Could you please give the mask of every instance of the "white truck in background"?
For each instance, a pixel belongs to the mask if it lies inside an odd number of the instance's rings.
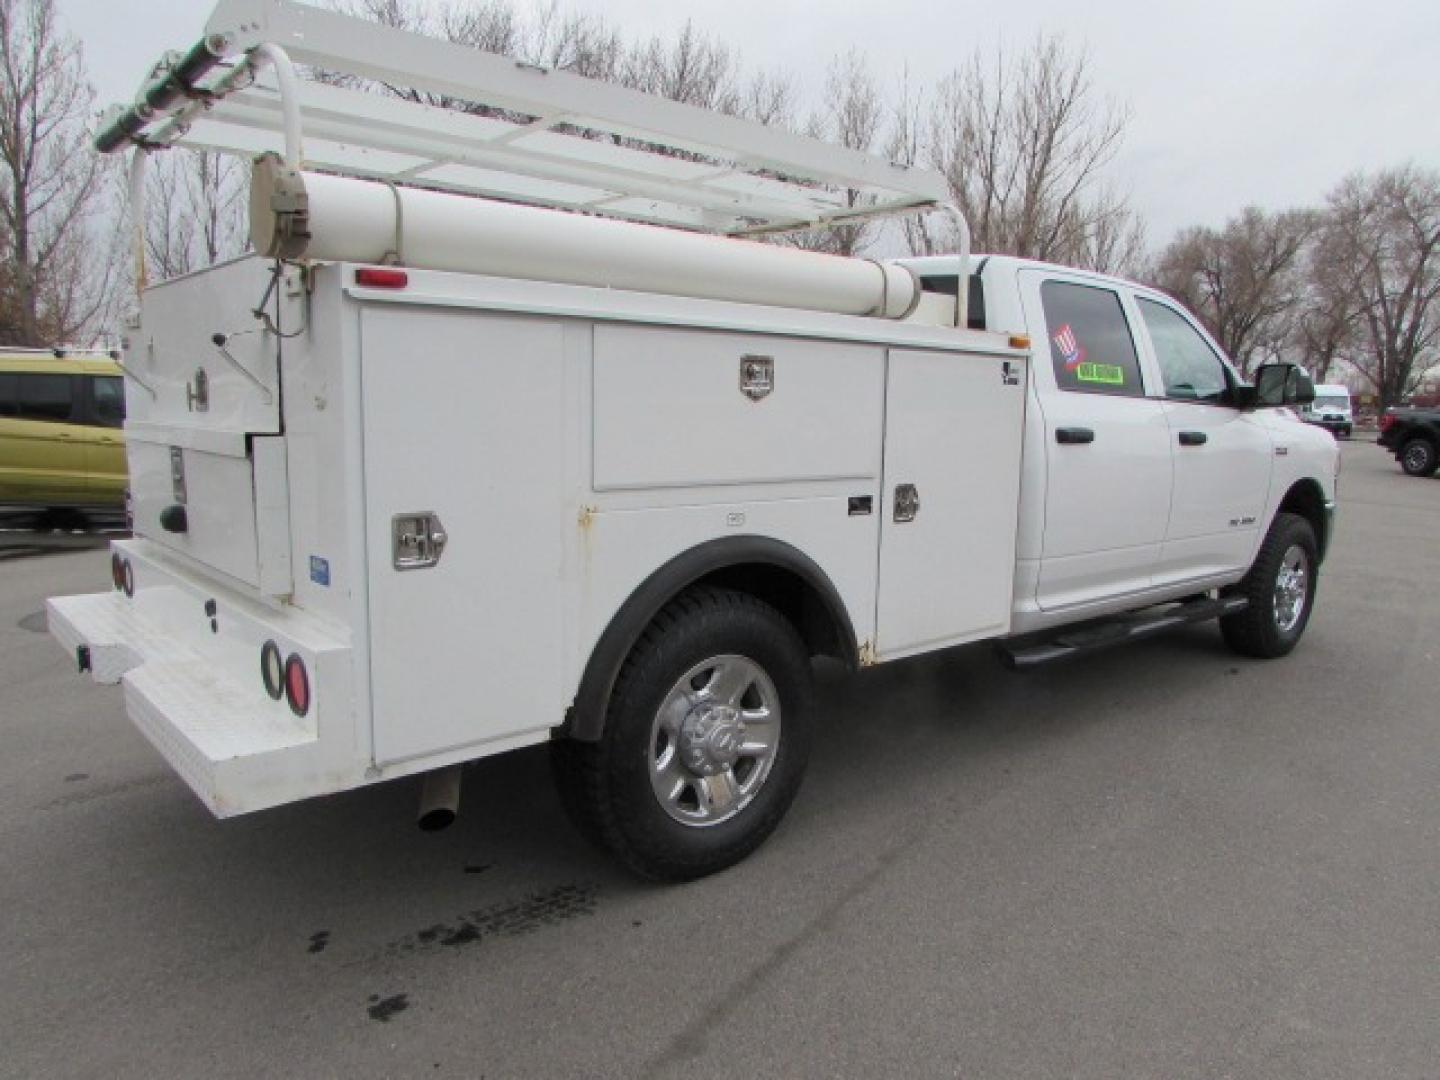
[[[1324,428],[1337,438],[1351,438],[1354,423],[1351,397],[1349,388],[1342,384],[1319,384],[1314,387],[1314,399],[1302,407],[1301,415],[1307,422]]]
[[[1290,364],[1266,367],[1246,386],[1192,317],[1164,295],[1112,278],[1009,258],[972,258],[958,217],[959,255],[882,263],[834,257],[737,238],[851,217],[940,207],[943,178],[745,123],[279,0],[226,0],[196,47],[157,66],[137,105],[111,113],[100,148],[134,146],[138,192],[146,154],[177,144],[256,154],[283,128],[286,154],[261,157],[251,191],[253,256],[149,288],[125,349],[134,538],[113,544],[111,591],[49,601],[51,632],[97,680],[122,684],[129,715],[213,812],[222,817],[419,773],[432,819],[453,814],[461,763],[537,743],[552,743],[560,794],[577,825],[637,872],[661,880],[693,879],[742,859],[774,829],[798,791],[811,739],[825,736],[812,704],[810,657],[827,654],[857,668],[987,638],[1021,666],[1212,617],[1242,654],[1284,656],[1305,630],[1332,521],[1339,456],[1333,439],[1299,421],[1308,381]],[[504,108],[505,114],[465,115],[294,78],[290,60]],[[864,190],[863,211],[852,210],[840,188]]]

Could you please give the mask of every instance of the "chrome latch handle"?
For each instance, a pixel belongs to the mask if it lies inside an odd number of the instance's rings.
[[[395,570],[410,570],[432,567],[438,563],[448,540],[448,535],[437,514],[433,512],[414,512],[395,515],[392,519],[392,557]]]
[[[900,484],[895,488],[893,504],[893,520],[897,523],[907,523],[915,520],[920,510],[920,498],[916,484]]]

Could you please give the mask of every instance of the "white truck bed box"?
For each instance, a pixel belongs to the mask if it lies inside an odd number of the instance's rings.
[[[52,601],[57,636],[69,646],[87,645],[94,677],[122,680],[132,717],[218,815],[432,768],[547,739],[564,720],[592,650],[621,605],[659,565],[698,545],[737,534],[772,538],[806,553],[835,585],[867,662],[1005,632],[1010,615],[1026,354],[998,335],[782,309],[418,270],[398,289],[359,287],[351,264],[315,266],[302,334],[280,344],[281,434],[248,432],[218,453],[179,446],[195,531],[176,539],[155,525],[169,492],[167,429],[194,444],[235,434],[244,423],[175,410],[137,430],[139,461],[156,457],[156,479],[142,477],[134,540],[116,546],[134,568],[135,599],[120,593]],[[235,558],[233,534],[201,531],[207,499],[235,510],[238,531],[251,536],[267,472],[281,478],[287,591],[277,596]],[[225,271],[243,280],[227,313],[196,305],[195,353],[176,351],[147,370],[176,401],[196,355],[218,368],[207,323],[240,325],[264,266],[252,260]],[[302,721],[262,687],[259,648],[268,639],[303,656],[313,685],[313,708]],[[449,538],[435,567],[397,570],[392,549],[395,516],[434,514]],[[755,401],[740,386],[743,357],[769,358],[773,389]],[[886,501],[898,483],[916,486],[922,511],[901,523]],[[204,275],[167,284],[168,303],[213,288]],[[244,470],[239,487],[207,466],[212,457]],[[283,472],[264,464],[271,445],[283,443]]]

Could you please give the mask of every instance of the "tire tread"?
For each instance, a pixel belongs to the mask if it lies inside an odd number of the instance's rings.
[[[605,736],[595,743],[562,740],[555,745],[553,758],[563,806],[581,833],[609,851],[636,874],[654,880],[684,882],[740,861],[764,840],[784,816],[798,788],[798,782],[779,798],[769,800],[763,818],[723,849],[692,858],[665,852],[640,840],[649,831],[641,809],[634,801],[618,797],[614,785],[619,740]],[[620,668],[606,711],[606,736],[619,724],[633,694],[678,664],[673,643],[682,630],[690,635],[720,629],[739,619],[756,619],[784,639],[784,646],[808,664],[808,654],[795,628],[776,609],[748,593],[704,585],[683,591],[662,609],[641,634]],[[801,702],[786,702],[786,738],[802,745],[792,748],[803,754],[809,747],[799,724],[791,724],[791,714],[808,708],[808,682]]]
[[[1302,635],[1312,612],[1318,583],[1317,545],[1312,527],[1306,519],[1296,514],[1281,511],[1275,518],[1246,576],[1234,589],[1250,601],[1244,611],[1219,619],[1224,641],[1237,653],[1254,658],[1270,659],[1288,654]],[[1292,638],[1278,634],[1272,615],[1274,572],[1287,549],[1297,541],[1305,545],[1310,562],[1311,585],[1301,623]]]

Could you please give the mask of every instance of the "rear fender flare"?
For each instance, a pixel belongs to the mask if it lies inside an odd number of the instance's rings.
[[[574,700],[557,735],[584,741],[597,741],[603,734],[608,703],[621,667],[643,631],[667,603],[686,588],[714,574],[733,568],[756,567],[772,568],[799,579],[821,605],[829,621],[839,659],[853,671],[860,665],[857,640],[849,612],[829,576],[815,561],[794,546],[767,536],[737,536],[709,541],[689,549],[668,561],[642,582],[615,613],[590,654]]]

